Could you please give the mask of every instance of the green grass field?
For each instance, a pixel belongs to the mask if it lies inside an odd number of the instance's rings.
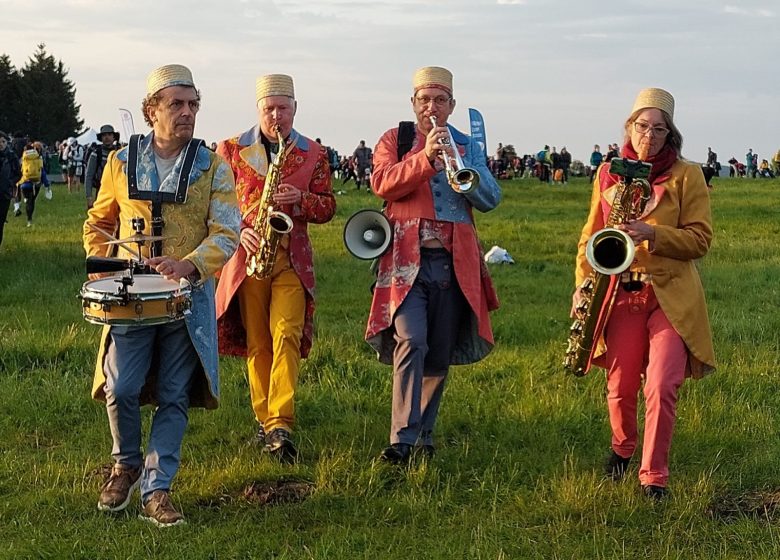
[[[433,461],[400,471],[373,461],[388,439],[391,369],[378,363],[362,337],[370,301],[368,263],[350,258],[343,247],[340,233],[347,217],[358,208],[380,206],[374,196],[348,188],[338,199],[338,215],[330,224],[312,227],[318,278],[317,339],[301,374],[296,435],[304,458],[299,465],[281,466],[246,444],[254,430],[242,360],[222,359],[222,406],[214,412],[193,411],[172,496],[188,518],[187,526],[160,530],[137,519],[137,502],[117,517],[101,514],[95,507],[111,444],[104,407],[88,397],[100,328],[83,321],[77,294],[85,278],[80,235],[85,199],[57,185],[53,201],[40,197],[34,227],[9,214],[0,256],[0,558],[496,558],[741,558],[778,558],[780,551],[780,480],[780,324],[779,181],[716,179],[712,199],[716,235],[712,250],[701,263],[719,365],[715,375],[683,386],[671,459],[670,500],[655,505],[640,495],[635,462],[626,481],[617,484],[601,481],[601,464],[610,443],[601,370],[581,380],[565,375],[560,366],[568,330],[575,244],[586,215],[590,188],[582,179],[560,187],[520,181],[504,183],[505,200],[495,212],[477,217],[483,245],[507,247],[517,264],[491,268],[503,307],[492,315],[497,344],[493,353],[477,365],[452,369],[437,429],[438,453]],[[303,499],[270,499],[256,488],[290,481],[304,483]]]

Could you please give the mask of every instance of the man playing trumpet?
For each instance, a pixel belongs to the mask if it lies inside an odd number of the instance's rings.
[[[393,227],[393,248],[380,257],[377,281],[365,337],[382,362],[393,365],[392,413],[389,445],[380,455],[381,460],[395,464],[408,463],[416,447],[429,457],[434,451],[432,434],[450,365],[474,363],[489,353],[494,343],[488,312],[498,307],[498,300],[482,258],[471,209],[487,212],[496,207],[501,199],[500,188],[487,168],[484,153],[476,141],[446,124],[455,107],[451,72],[441,67],[423,67],[414,74],[412,104],[417,123],[403,123],[383,134],[375,149],[371,187],[387,204],[385,212]],[[451,164],[457,159],[472,172],[471,184],[450,185],[457,169],[444,169],[444,158]]]
[[[283,461],[291,461],[298,455],[290,435],[294,425],[294,396],[297,384],[300,359],[307,356],[312,344],[315,280],[312,249],[307,230],[308,223],[326,223],[336,212],[326,148],[293,130],[294,117],[297,110],[292,77],[273,73],[256,79],[256,95],[259,124],[239,136],[221,142],[216,151],[230,163],[235,175],[237,196],[242,217],[240,247],[223,270],[217,290],[217,309],[220,351],[224,354],[246,356],[252,406],[258,426],[255,442]],[[282,160],[276,192],[270,196],[271,206],[289,217],[293,227],[279,240],[273,263],[262,263],[268,270],[268,276],[247,273],[247,262],[257,255],[263,243],[256,229],[258,212],[262,211],[263,194],[272,176],[270,162],[278,162]]]

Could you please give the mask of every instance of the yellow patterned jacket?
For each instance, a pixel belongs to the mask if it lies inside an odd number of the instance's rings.
[[[240,221],[232,171],[222,158],[201,145],[190,175],[186,201],[182,204],[163,203],[164,235],[170,237],[163,242],[163,254],[191,261],[200,273],[201,283],[192,287],[192,312],[186,319],[188,330],[201,362],[201,375],[197,375],[191,394],[191,406],[217,407],[219,397],[217,340],[213,275],[226,263],[237,247]],[[131,224],[132,217],[143,217],[146,224],[145,234],[151,234],[151,201],[129,199],[126,171],[127,147],[111,154],[106,164],[97,198],[84,225],[84,246],[88,256],[109,256],[113,246],[101,244],[108,239],[93,228],[93,224],[104,230],[113,232],[119,226],[117,237],[124,238],[134,234]],[[151,136],[140,141],[137,170],[139,190],[151,190],[153,183],[158,183],[160,190],[173,192],[183,161],[183,150],[169,175],[162,183],[158,182]],[[103,359],[110,340],[108,334],[111,327],[105,326],[95,373],[92,393],[94,398],[104,400],[103,386],[105,382]],[[153,402],[154,396],[150,390],[141,394],[145,402]],[[127,258],[129,253],[120,247],[117,257]],[[144,247],[143,256],[148,256],[148,244]]]

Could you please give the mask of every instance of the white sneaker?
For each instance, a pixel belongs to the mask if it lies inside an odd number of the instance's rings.
[[[33,222],[29,221],[28,220],[26,228],[27,226],[27,228],[31,228],[33,224],[31,223]]]

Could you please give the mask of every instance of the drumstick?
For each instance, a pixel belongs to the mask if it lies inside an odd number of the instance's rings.
[[[102,234],[110,239],[111,241],[115,241],[120,246],[132,254],[137,255],[139,262],[143,262],[143,258],[138,250],[134,249],[127,245],[121,242],[112,234],[106,231],[94,224],[89,224],[91,228]]]

